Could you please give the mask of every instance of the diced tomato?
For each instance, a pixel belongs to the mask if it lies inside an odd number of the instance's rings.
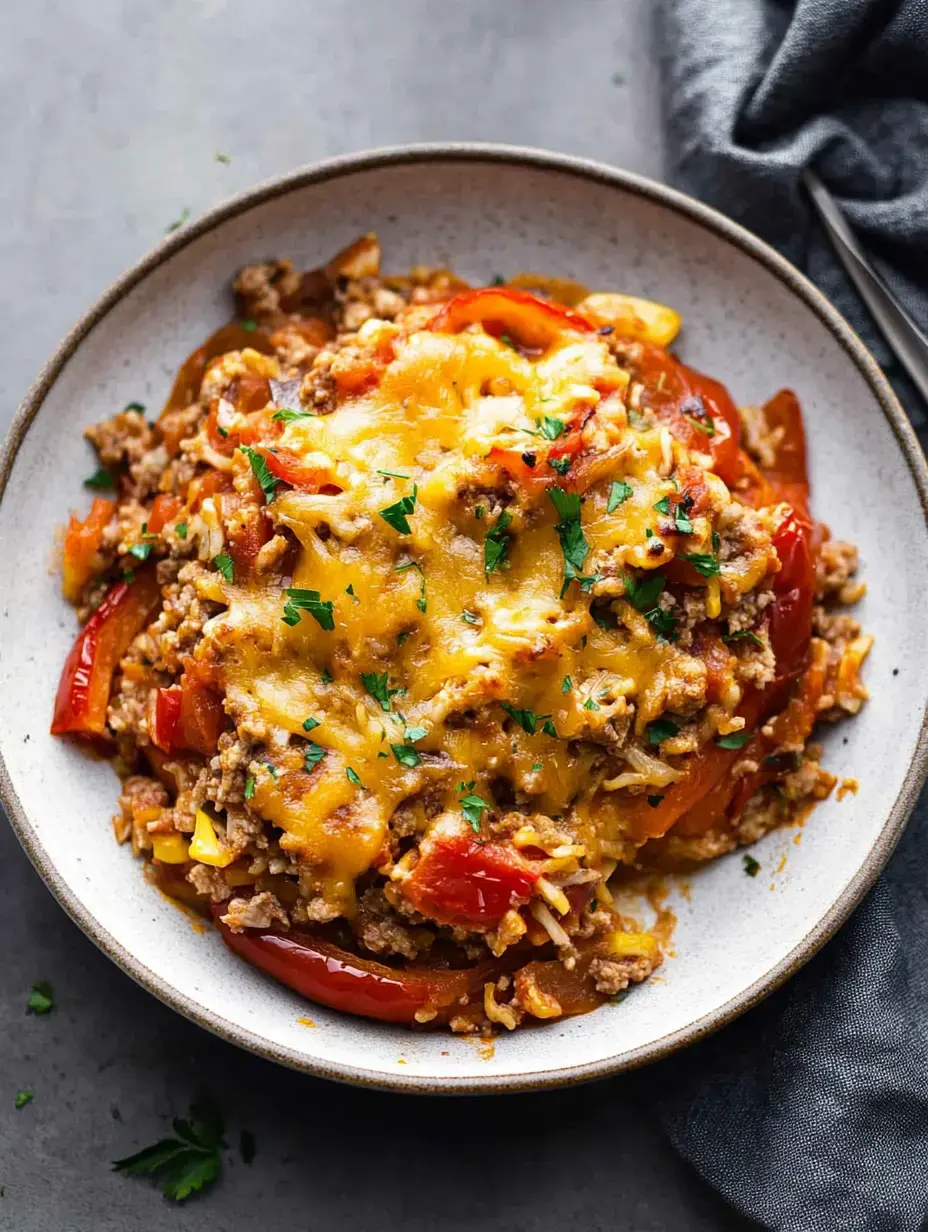
[[[264,508],[251,504],[243,505],[239,493],[226,493],[220,497],[229,554],[232,558],[235,566],[234,574],[236,581],[242,581],[251,572],[260,549],[273,537],[273,527]],[[233,516],[228,516],[236,507],[239,511]]]
[[[334,473],[331,468],[309,465],[299,453],[288,448],[282,447],[272,449],[259,446],[257,450],[265,459],[269,469],[274,476],[299,489],[309,491],[317,491],[333,483]]]
[[[183,503],[179,497],[165,493],[161,493],[155,498],[148,519],[148,531],[153,534],[159,533],[166,524],[176,519],[183,507]]]
[[[115,509],[115,502],[104,498],[95,498],[85,519],[79,519],[75,513],[71,515],[64,542],[62,572],[64,596],[71,602],[77,602],[85,585],[94,576],[97,554],[102,544],[104,532],[112,517]]]
[[[187,494],[187,505],[191,512],[196,512],[200,506],[207,498],[229,490],[232,486],[232,476],[227,472],[211,468],[205,474],[195,477],[189,484]]]
[[[154,570],[149,568],[139,573],[133,582],[120,582],[113,586],[82,629],[65,663],[58,687],[51,730],[52,734],[73,733],[86,736],[101,735],[105,732],[107,709],[113,676],[120,660],[137,634],[145,627],[159,605],[161,597]]]
[[[544,351],[565,332],[590,333],[595,326],[578,312],[518,289],[499,287],[469,291],[455,296],[445,304],[431,320],[429,327],[433,332],[456,333],[472,324],[481,324],[486,332],[496,337],[506,336],[518,346],[530,351]]]
[[[155,694],[149,724],[149,733],[154,744],[165,753],[172,754],[183,751],[196,752],[211,757],[216,751],[219,737],[225,727],[225,716],[220,695],[199,676],[195,663],[187,666],[179,685],[158,689]]]
[[[237,954],[310,1000],[341,1011],[383,1021],[410,1024],[416,1021],[417,1011],[435,1011],[435,1017],[427,1020],[435,1025],[446,1023],[453,1014],[460,1012],[465,998],[482,998],[483,984],[496,979],[507,964],[490,962],[461,971],[420,968],[400,970],[356,956],[329,941],[295,930],[285,933],[251,930],[235,933],[219,920],[227,907],[218,904],[212,909],[225,943]]]
[[[412,874],[403,884],[403,892],[412,905],[429,918],[448,924],[486,927],[498,922],[509,909],[529,897],[540,874],[537,867],[512,848],[499,843],[483,842],[465,833],[441,835],[423,842],[419,861]]]

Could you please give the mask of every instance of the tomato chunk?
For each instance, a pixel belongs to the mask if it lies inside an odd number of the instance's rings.
[[[185,751],[198,752],[205,756],[212,756],[216,751],[219,737],[225,728],[225,716],[220,695],[201,678],[194,664],[189,664],[179,685],[158,689],[155,693],[149,725],[150,736],[156,747],[169,754]]]
[[[145,569],[131,583],[123,581],[113,586],[82,629],[64,665],[57,692],[51,729],[52,734],[71,733],[86,736],[102,735],[105,731],[106,715],[113,675],[120,660],[137,634],[145,627],[160,602],[160,590],[153,569]]]
[[[212,909],[225,942],[234,952],[308,999],[341,1011],[389,1022],[412,1024],[420,1011],[436,1011],[428,1022],[439,1025],[461,1010],[461,998],[482,996],[483,983],[497,978],[505,964],[489,962],[467,970],[417,969],[396,970],[383,964],[357,957],[333,943],[304,932],[247,931],[235,933],[217,918],[226,910],[219,904]]]
[[[540,874],[537,868],[512,848],[499,843],[483,842],[464,833],[442,834],[423,843],[420,859],[411,876],[403,884],[403,892],[413,906],[427,916],[442,923],[466,926],[489,926],[498,922],[509,909],[529,897]]]
[[[588,333],[594,329],[593,324],[578,312],[518,289],[501,287],[481,289],[460,294],[448,301],[432,320],[429,327],[433,332],[456,333],[472,324],[481,324],[487,333],[497,337],[505,335],[516,344],[530,351],[544,351],[566,331]]]
[[[102,543],[104,532],[111,519],[115,509],[115,501],[103,498],[95,498],[85,519],[81,520],[75,514],[71,515],[65,538],[62,567],[63,593],[70,602],[77,603],[85,585],[94,576],[97,553]]]

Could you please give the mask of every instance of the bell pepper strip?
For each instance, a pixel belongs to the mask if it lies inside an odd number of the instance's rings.
[[[131,583],[124,581],[113,586],[80,632],[64,665],[56,697],[51,733],[98,737],[105,732],[107,709],[113,676],[120,660],[137,634],[147,625],[161,601],[160,589],[153,569],[145,569]]]
[[[112,517],[116,507],[115,502],[105,498],[95,498],[88,514],[82,521],[73,513],[70,518],[64,541],[62,568],[63,592],[68,602],[77,603],[86,583],[93,577],[97,567],[97,554],[102,544],[104,532]]]
[[[808,518],[809,484],[806,441],[801,410],[797,397],[791,390],[783,389],[764,405],[763,410],[770,433],[778,436],[773,465],[763,468],[762,474],[774,491],[777,500],[788,502],[800,513]]]
[[[297,930],[286,933],[265,930],[234,932],[219,919],[226,907],[217,904],[212,909],[225,944],[241,957],[310,1000],[344,1012],[393,1023],[414,1024],[417,1013],[435,1015],[427,1020],[430,1026],[444,1024],[461,1009],[462,998],[481,998],[484,983],[495,980],[509,963],[489,962],[466,970],[414,969],[397,970],[380,963],[360,958],[328,941]]]
[[[318,492],[323,488],[333,484],[335,473],[332,468],[307,465],[306,461],[298,452],[282,446],[272,448],[259,446],[255,451],[263,456],[271,473],[278,479],[300,490]]]
[[[400,884],[405,897],[422,914],[441,923],[469,927],[490,927],[496,924],[508,910],[529,898],[540,873],[537,866],[520,855],[515,849],[499,843],[478,841],[477,837],[462,833],[444,833],[434,837],[427,837],[420,848],[420,859],[410,876]]]
[[[155,497],[148,519],[148,531],[153,534],[160,533],[166,524],[177,519],[183,506],[180,497],[166,493],[162,493]]]
[[[590,334],[594,328],[593,324],[578,312],[524,291],[509,287],[479,289],[456,295],[445,304],[432,319],[428,328],[434,332],[454,334],[471,325],[480,324],[489,335],[510,341],[519,348],[538,353],[545,351],[566,332]]]
[[[216,751],[219,737],[225,728],[225,716],[220,695],[197,676],[195,664],[189,664],[179,685],[159,689],[154,693],[149,720],[149,734],[155,746],[168,754],[186,751],[200,753],[204,756],[212,756]]]

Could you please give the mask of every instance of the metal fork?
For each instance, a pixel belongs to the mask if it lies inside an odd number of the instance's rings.
[[[850,227],[829,191],[813,172],[805,170],[803,178],[816,212],[840,260],[890,347],[924,398],[928,402],[928,339],[869,262]]]

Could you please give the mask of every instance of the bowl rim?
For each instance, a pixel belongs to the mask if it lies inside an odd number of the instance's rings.
[[[69,331],[22,399],[0,453],[0,503],[5,494],[19,448],[57,378],[86,336],[130,290],[177,252],[230,219],[264,203],[304,187],[378,168],[439,162],[484,162],[552,171],[619,189],[671,210],[715,234],[761,264],[811,309],[836,339],[866,381],[896,437],[916,487],[923,512],[928,519],[928,467],[914,431],[882,371],[857,334],[819,290],[776,250],[714,208],[652,179],[587,158],[516,145],[472,142],[432,142],[383,147],[321,160],[272,177],[227,199],[165,238],[110,285]],[[837,931],[865,895],[891,855],[928,773],[928,698],[914,754],[887,818],[860,868],[823,916],[788,954],[740,993],[676,1030],[639,1047],[584,1064],[563,1066],[538,1073],[457,1077],[402,1075],[313,1058],[290,1048],[272,1044],[262,1036],[204,1008],[150,970],[98,923],[92,912],[63,881],[41,843],[15,791],[0,748],[0,800],[25,851],[51,893],[83,932],[129,976],[173,1009],[223,1039],[270,1060],[316,1076],[374,1088],[427,1094],[523,1092],[562,1086],[603,1077],[656,1060],[710,1034],[757,1004],[805,964]]]

